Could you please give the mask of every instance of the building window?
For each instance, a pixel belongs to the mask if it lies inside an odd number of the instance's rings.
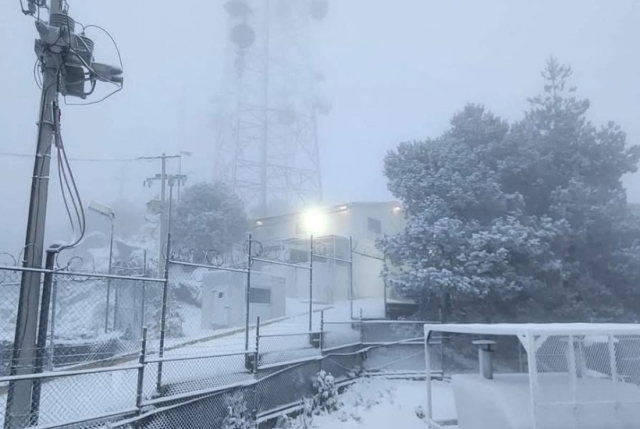
[[[368,217],[368,231],[372,233],[379,234],[381,234],[381,221],[373,218]]]
[[[250,288],[249,293],[249,302],[257,304],[271,304],[271,290],[262,288]]]

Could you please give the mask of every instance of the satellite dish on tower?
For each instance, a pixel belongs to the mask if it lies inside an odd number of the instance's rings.
[[[311,16],[315,19],[319,21],[325,18],[328,12],[329,4],[328,0],[310,0],[309,7],[309,11]]]
[[[231,30],[230,38],[232,42],[242,49],[245,49],[249,47],[254,43],[255,39],[255,32],[252,27],[246,24],[241,23],[234,26]]]
[[[237,19],[245,17],[252,11],[250,7],[242,0],[230,0],[223,5],[225,9],[230,16]]]

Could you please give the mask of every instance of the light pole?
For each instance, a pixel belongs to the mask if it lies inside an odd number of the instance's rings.
[[[110,221],[110,238],[109,253],[108,274],[112,274],[113,247],[114,237],[114,229],[115,213],[113,209],[96,201],[92,201],[88,206],[88,209],[100,215],[107,217]],[[104,333],[108,332],[109,311],[111,287],[111,278],[107,278],[107,290],[106,303],[105,318]],[[117,307],[114,307],[114,331],[115,329]],[[116,301],[117,299],[117,291],[116,293]]]

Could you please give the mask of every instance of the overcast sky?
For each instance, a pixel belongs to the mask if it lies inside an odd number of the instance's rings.
[[[640,127],[636,116],[640,108],[640,63],[637,42],[640,38],[640,4],[635,0],[386,0],[334,0],[326,20],[313,27],[313,57],[326,78],[325,93],[333,102],[333,112],[320,123],[320,145],[325,195],[329,202],[390,199],[382,173],[382,157],[399,142],[439,135],[447,126],[450,116],[467,102],[482,103],[508,120],[520,119],[528,96],[536,95],[543,87],[539,73],[550,53],[572,66],[579,95],[592,99],[591,119],[598,124],[615,119],[628,133],[630,143],[639,143]],[[191,174],[191,181],[210,179],[214,135],[212,127],[213,98],[219,91],[226,44],[226,14],[218,1],[69,0],[71,16],[84,24],[98,24],[108,29],[117,41],[124,61],[126,85],[123,91],[99,105],[79,107],[63,106],[63,133],[68,154],[74,158],[129,158],[188,150],[197,155],[184,161],[184,171]],[[33,77],[35,28],[32,19],[21,15],[18,1],[0,1],[0,75],[4,93],[0,100],[0,192],[1,210],[0,251],[15,251],[22,245],[33,159],[5,154],[34,154],[39,91]],[[135,163],[74,161],[73,165],[84,200],[112,201],[119,195],[145,203],[158,191],[142,187],[144,178],[157,172],[159,163]],[[56,181],[52,178],[49,239],[59,238],[64,218]],[[97,60],[117,63],[114,47],[106,36],[93,29],[87,32],[95,40]],[[630,201],[640,201],[640,178],[627,179]]]

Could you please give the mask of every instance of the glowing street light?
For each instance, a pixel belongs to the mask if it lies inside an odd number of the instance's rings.
[[[326,213],[323,212],[317,209],[310,209],[302,214],[302,225],[305,231],[315,235],[319,234],[325,231],[328,221]]]

